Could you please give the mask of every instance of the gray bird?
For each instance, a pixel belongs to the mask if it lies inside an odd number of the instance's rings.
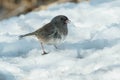
[[[34,35],[40,40],[42,51],[43,51],[42,55],[46,54],[48,53],[44,50],[43,43],[45,44],[52,45],[54,45],[57,49],[56,44],[57,44],[61,41],[64,40],[68,33],[67,23],[70,21],[66,16],[62,15],[59,15],[55,17],[48,23],[41,28],[40,28],[37,30],[33,32],[27,34],[21,35],[18,37],[21,38],[28,36]]]

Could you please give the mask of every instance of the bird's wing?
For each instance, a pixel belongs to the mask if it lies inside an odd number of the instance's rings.
[[[55,26],[54,26],[50,23],[47,24],[42,27],[42,28],[37,30],[37,33],[42,36],[45,37],[49,37],[53,36],[56,31],[55,28]]]

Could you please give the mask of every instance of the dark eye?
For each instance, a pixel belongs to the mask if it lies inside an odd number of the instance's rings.
[[[62,18],[61,18],[62,21],[66,19]]]

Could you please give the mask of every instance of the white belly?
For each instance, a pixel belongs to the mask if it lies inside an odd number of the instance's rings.
[[[52,45],[59,44],[63,42],[65,40],[66,36],[62,36],[62,38],[61,39],[57,38],[51,39],[45,44]]]

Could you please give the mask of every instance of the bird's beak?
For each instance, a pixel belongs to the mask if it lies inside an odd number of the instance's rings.
[[[70,20],[66,20],[65,23],[70,23],[71,21]]]

